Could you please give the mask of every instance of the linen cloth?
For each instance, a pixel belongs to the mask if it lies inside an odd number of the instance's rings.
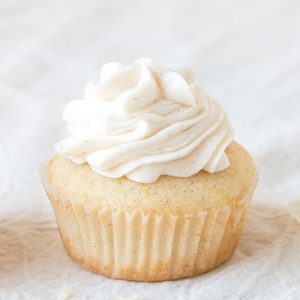
[[[1,0],[0,9],[0,299],[228,299],[300,299],[300,41],[300,0],[208,1],[159,0],[143,1]],[[61,115],[63,106],[71,99],[81,97],[87,80],[98,80],[101,64],[112,61],[132,62],[140,56],[151,56],[158,64],[175,68],[189,66],[196,70],[200,84],[216,97],[227,112],[235,130],[236,139],[252,153],[257,164],[260,180],[246,223],[242,238],[233,258],[218,269],[198,277],[170,282],[154,283],[138,283],[106,279],[83,270],[69,259],[64,251],[49,202],[41,186],[37,169],[53,149],[53,144],[67,134]]]

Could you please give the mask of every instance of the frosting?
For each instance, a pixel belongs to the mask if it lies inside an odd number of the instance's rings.
[[[101,68],[100,83],[89,83],[86,88],[84,98],[69,102],[64,109],[63,118],[70,131],[70,136],[54,146],[57,151],[77,164],[88,163],[95,172],[111,178],[118,178],[124,176],[134,181],[145,183],[155,182],[161,175],[166,175],[178,177],[189,177],[202,170],[212,173],[226,169],[230,164],[224,151],[233,139],[233,132],[225,113],[218,103],[197,84],[193,72],[187,69],[176,71],[163,68],[154,64],[150,59],[142,58],[131,65],[127,66],[120,63],[108,63]]]

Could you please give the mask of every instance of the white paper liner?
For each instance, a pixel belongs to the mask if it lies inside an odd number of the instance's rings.
[[[62,193],[53,189],[49,184],[45,175],[45,168],[40,168],[42,182],[54,209],[61,237],[68,254],[75,261],[90,271],[109,277],[137,281],[158,281],[175,279],[194,276],[206,272],[227,261],[233,253],[241,234],[245,214],[253,193],[253,189],[239,201],[235,202],[231,205],[195,212],[191,214],[181,213],[174,215],[170,213],[159,214],[155,213],[145,214],[141,211],[128,212],[124,210],[114,210],[93,205],[85,205],[75,199],[70,199]]]

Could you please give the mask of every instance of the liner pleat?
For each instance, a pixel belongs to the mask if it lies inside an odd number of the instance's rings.
[[[238,202],[218,208],[199,211],[189,214],[180,212],[176,215],[168,213],[158,214],[154,212],[146,214],[142,211],[137,210],[132,212],[128,212],[124,210],[114,210],[81,203],[72,199],[68,199],[63,195],[45,187],[55,212],[62,240],[69,255],[72,259],[90,271],[110,277],[138,281],[160,281],[188,277],[203,273],[223,263],[231,257],[241,233],[244,218],[253,192],[250,192]]]

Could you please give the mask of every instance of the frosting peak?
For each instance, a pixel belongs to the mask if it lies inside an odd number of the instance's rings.
[[[194,73],[187,69],[176,71],[159,67],[148,58],[142,58],[131,65],[126,66],[120,63],[108,63],[101,68],[100,83],[89,83],[85,89],[84,99],[74,100],[67,104],[63,113],[63,119],[67,123],[71,136],[55,145],[58,152],[79,164],[87,162],[94,171],[104,176],[115,178],[125,176],[134,181],[145,183],[153,182],[163,175],[182,177],[192,176],[202,169],[212,173],[223,170],[229,166],[229,162],[224,151],[233,139],[233,133],[225,113],[215,100],[204,91],[196,82]]]

